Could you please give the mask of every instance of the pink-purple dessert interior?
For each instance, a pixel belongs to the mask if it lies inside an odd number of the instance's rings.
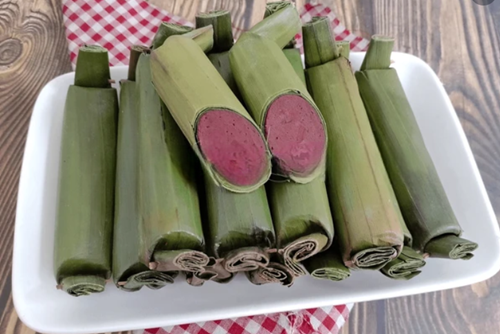
[[[275,167],[278,167],[278,172],[286,176],[291,175],[305,177],[313,173],[322,161],[326,148],[326,132],[322,121],[317,111],[309,102],[299,95],[289,94],[278,96],[269,106],[265,119],[265,135],[274,159]]]
[[[219,175],[232,184],[239,186],[250,186],[256,184],[261,181],[268,169],[268,158],[266,148],[266,144],[261,134],[254,124],[244,117],[236,113],[229,110],[221,110],[216,109],[205,112],[199,119],[196,131],[199,148],[207,161],[212,165]]]

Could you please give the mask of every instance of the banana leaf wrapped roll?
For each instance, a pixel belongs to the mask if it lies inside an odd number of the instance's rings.
[[[243,99],[254,119],[261,128],[268,142],[273,158],[273,175],[275,179],[286,179],[299,183],[307,183],[319,176],[324,174],[325,168],[327,135],[323,118],[310,95],[281,49],[271,40],[259,36],[249,31],[240,38],[230,51],[230,61],[234,76]],[[263,20],[272,19],[273,15]]]
[[[284,47],[283,52],[302,82],[305,84],[305,77],[303,64],[301,55],[300,50],[295,47],[295,37],[290,40],[288,44]],[[280,10],[288,6],[293,6],[292,2],[284,1],[278,1],[276,2],[271,2],[267,3],[264,18],[266,18],[271,15]]]
[[[403,247],[403,232],[401,228],[402,216],[380,154],[348,59],[342,56],[332,36],[329,23],[326,17],[314,19],[303,27],[307,84],[310,91],[325,119],[329,135],[328,150],[327,188],[334,218],[336,235],[341,249],[344,263],[348,268],[372,269],[379,270],[399,255]]]
[[[131,52],[128,80],[121,81],[119,123],[118,121],[117,154],[114,227],[113,232],[113,277],[115,285],[119,288],[128,291],[136,291],[146,286],[152,289],[158,289],[172,282],[177,272],[165,273],[149,270],[149,259],[142,255],[141,234],[141,214],[139,208],[138,190],[139,186],[139,111],[137,107],[137,89],[135,81],[135,70],[140,54],[147,48],[139,46],[133,46]]]
[[[214,41],[212,50],[207,55],[212,64],[233,92],[238,98],[240,97],[238,89],[231,70],[228,52],[233,45],[233,37],[231,19],[229,11],[223,10],[219,10],[206,13],[201,13],[196,16],[196,27],[199,28],[211,25],[214,27]]]
[[[141,213],[143,254],[145,260],[150,261],[149,265],[150,269],[164,272],[177,271],[194,271],[201,270],[209,261],[208,256],[203,253],[205,246],[196,185],[195,164],[190,153],[192,152],[174,122],[170,119],[163,117],[161,102],[152,84],[150,66],[151,56],[144,52],[139,58],[136,74],[136,83],[138,98],[139,115],[138,119],[139,129],[139,209]]]
[[[211,244],[207,244],[208,251],[215,259],[217,263],[228,273],[233,273],[251,271],[268,265],[269,261],[267,250],[275,246],[275,234],[265,188],[262,187],[252,192],[243,194],[233,193],[215,185],[209,177],[205,177],[206,221],[207,241]]]
[[[299,263],[330,247],[334,234],[334,228],[324,178],[319,177],[307,184],[268,182],[267,187],[269,199],[277,240],[277,248],[282,261],[296,277],[308,274]]]
[[[184,36],[170,36],[162,46],[152,52],[151,63],[152,79],[158,93],[200,160],[204,168],[214,183],[231,191],[243,193],[255,190],[267,181],[271,173],[271,156],[265,139],[259,128],[231,90],[207,58],[196,42]]]
[[[62,136],[54,251],[54,273],[58,287],[72,296],[81,296],[104,291],[106,280],[111,276],[111,260],[116,154],[116,135],[118,108],[118,99],[116,90],[111,87],[107,52],[104,48],[96,46],[85,46],[79,49],[74,84],[69,87],[65,105]]]
[[[460,237],[462,230],[457,220],[427,149],[412,110],[395,69],[390,68],[390,57],[393,46],[393,39],[374,35],[360,70],[356,73],[359,89],[387,169],[408,228],[413,236],[413,246],[417,251],[426,253],[433,257],[456,259],[470,259],[478,244]]]
[[[341,252],[337,243],[334,241],[333,245],[329,249],[306,260],[304,264],[306,269],[312,277],[319,279],[324,279],[334,281],[341,281],[350,277],[350,271],[343,262]]]

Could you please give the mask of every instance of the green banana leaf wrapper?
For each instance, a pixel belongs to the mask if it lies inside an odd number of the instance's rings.
[[[268,195],[277,238],[277,248],[283,262],[296,277],[307,274],[304,269],[299,263],[330,247],[334,234],[333,222],[324,179],[320,177],[306,184],[271,182],[267,184]]]
[[[327,17],[314,19],[303,27],[307,83],[310,91],[325,119],[329,133],[327,171],[327,187],[335,224],[335,229],[345,265],[350,268],[371,269],[378,270],[398,256],[403,247],[403,232],[401,226],[402,216],[380,154],[348,59],[341,55],[331,33]]]
[[[161,47],[168,37],[176,35],[182,35],[187,33],[193,31],[193,27],[179,25],[174,23],[162,22],[159,27],[153,39],[151,48],[154,49]]]
[[[413,238],[404,221],[401,221],[404,238],[404,247],[398,258],[391,261],[380,270],[383,274],[391,278],[401,280],[408,280],[415,277],[421,273],[421,268],[425,266],[426,263],[422,254],[417,252],[412,248],[413,242]]]
[[[173,279],[176,273],[165,273],[149,270],[149,260],[145,260],[141,253],[141,222],[137,196],[138,188],[138,163],[139,157],[138,150],[139,146],[138,139],[138,113],[136,105],[136,92],[135,81],[121,81],[120,110],[118,133],[115,203],[115,215],[113,251],[113,278],[116,286],[127,291],[136,291],[145,286],[154,289],[158,289],[169,283],[173,283]]]
[[[369,116],[371,124],[408,228],[413,236],[413,247],[418,251],[427,253],[432,257],[456,259],[470,259],[478,244],[460,237],[462,230],[457,220],[427,149],[412,110],[395,69],[390,68],[390,57],[393,46],[393,39],[374,35],[360,71],[356,73],[359,89]]]
[[[121,89],[120,94],[120,110],[118,119],[117,156],[115,198],[115,213],[114,217],[112,262],[113,266],[113,279],[116,286],[124,291],[136,291],[146,286],[152,289],[158,289],[173,281],[178,272],[165,273],[149,270],[149,259],[145,259],[142,253],[141,236],[141,214],[139,208],[139,199],[137,195],[139,188],[139,115],[137,91],[135,80],[136,65],[140,56],[147,48],[140,46],[133,46],[131,50],[128,79],[120,82]]]
[[[281,49],[288,45],[290,42],[300,30],[302,24],[298,12],[290,2],[286,1],[280,1],[267,4],[264,19],[249,30],[251,34],[260,36],[276,43]],[[240,41],[244,40],[248,35],[245,33],[240,36],[239,42]]]
[[[233,45],[233,37],[231,19],[229,11],[223,10],[219,10],[206,13],[201,13],[196,16],[196,27],[200,28],[211,25],[214,27],[214,45],[210,53],[207,55],[212,64],[239,100],[240,95],[230,67],[229,56],[228,52]]]
[[[192,39],[206,54],[212,50],[214,43],[214,32],[212,26],[208,26],[197,29],[193,29],[192,27],[179,25],[174,23],[162,22],[158,28],[157,32],[154,37],[152,43],[151,49],[156,49],[162,46],[168,37],[172,36],[183,35],[186,37]]]
[[[139,208],[141,215],[142,252],[144,261],[149,261],[149,269],[165,272],[176,271],[192,271],[201,270],[209,261],[208,256],[203,253],[205,246],[198,199],[196,180],[196,160],[192,159],[191,150],[172,118],[164,117],[166,112],[162,112],[162,104],[152,84],[150,66],[151,56],[144,52],[139,58],[136,74],[136,81],[139,115],[138,119],[139,129]]]
[[[157,92],[165,104],[201,162],[204,169],[217,185],[234,192],[246,193],[255,190],[264,184],[268,179],[271,173],[271,156],[263,135],[259,128],[200,48],[196,42],[184,36],[170,36],[162,46],[152,52],[151,61],[152,79]],[[256,147],[263,147],[264,152],[262,163],[252,168],[252,172],[257,171],[259,176],[257,181],[246,184],[239,184],[230,179],[215,165],[207,159],[199,142],[199,132],[198,123],[205,114],[209,115],[212,111],[226,111],[231,113],[255,132],[259,138]]]
[[[319,279],[324,279],[334,281],[341,281],[350,277],[350,271],[343,262],[341,252],[337,243],[334,240],[334,244],[329,249],[306,260],[304,264],[309,274],[313,277]]]
[[[259,285],[273,283],[277,283],[282,285],[288,287],[292,286],[294,282],[296,276],[290,271],[288,267],[278,262],[271,261],[266,267],[261,267],[256,270],[252,271],[246,273],[248,280],[255,285]]]
[[[283,52],[288,60],[303,83],[306,84],[305,81],[304,69],[301,56],[300,50],[295,47],[295,37],[293,37],[285,47],[283,50]],[[293,7],[293,3],[286,1],[279,1],[275,2],[267,2],[264,18],[266,18],[271,15],[280,10],[288,6]]]
[[[197,29],[212,25],[213,29],[213,47],[210,53],[216,53],[225,52],[229,50],[233,45],[234,41],[232,31],[231,17],[229,11],[225,10],[219,10],[206,13],[200,13],[196,16],[195,20]]]
[[[97,46],[80,47],[75,76],[75,84],[69,87],[65,105],[62,132],[62,137],[54,251],[54,272],[58,288],[73,296],[80,296],[103,291],[107,280],[111,273],[111,261],[116,154],[116,140],[118,105],[117,91],[111,87],[107,50]]]
[[[308,183],[325,172],[326,149],[327,135],[324,120],[316,105],[308,92],[306,87],[296,74],[294,69],[278,45],[271,40],[254,34],[251,31],[243,34],[230,51],[230,58],[231,68],[240,92],[247,107],[255,120],[262,130],[266,133],[266,117],[269,109],[278,98],[290,95],[301,97],[319,119],[322,135],[321,144],[324,148],[320,158],[315,164],[301,170],[297,168],[290,168],[296,160],[302,162],[302,155],[311,156],[310,146],[296,147],[295,151],[301,153],[291,159],[277,156],[273,157],[273,175],[275,179],[287,179],[299,183]],[[270,129],[265,135],[268,141],[275,138]],[[308,133],[310,129],[303,129],[303,133]],[[274,14],[263,21],[273,18]]]
[[[290,48],[286,48],[282,50],[285,56],[288,60],[289,62],[292,66],[295,72],[299,78],[301,82],[305,85],[306,83],[305,77],[304,68],[301,55],[300,50],[294,47]]]
[[[425,266],[425,261],[421,253],[418,253],[409,246],[404,246],[404,247],[400,255],[395,259],[390,262],[384,267],[380,270],[383,274],[393,279],[403,280],[407,280],[411,279],[415,277],[421,273],[421,268]]]
[[[215,185],[209,177],[205,177],[206,222],[205,227],[208,242],[207,249],[208,253],[213,256],[216,262],[212,267],[204,270],[210,272],[222,269],[228,273],[233,273],[250,271],[267,266],[269,262],[268,249],[275,247],[275,233],[265,189],[262,187],[252,192],[244,194],[233,193]],[[219,273],[214,277],[225,281],[225,277]]]
[[[266,7],[264,15],[264,19],[265,19],[279,11],[287,11],[292,12],[292,8],[294,8],[294,4],[292,2],[284,1],[278,1],[274,2],[267,2]],[[295,36],[283,47],[286,49],[295,48]],[[291,28],[293,25],[290,28],[290,32],[292,31]]]

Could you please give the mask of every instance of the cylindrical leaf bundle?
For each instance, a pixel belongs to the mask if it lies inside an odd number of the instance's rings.
[[[268,265],[269,261],[267,250],[275,245],[275,234],[264,186],[252,192],[244,194],[233,193],[215,185],[210,178],[205,177],[206,215],[206,225],[209,253],[220,262],[224,270],[231,274],[242,271],[251,271]]]
[[[75,84],[69,87],[65,105],[62,135],[56,229],[54,251],[54,270],[58,287],[75,297],[103,291],[111,272],[111,259],[116,155],[116,136],[118,105],[117,91],[111,87],[107,50],[97,46],[80,47],[75,76]]]
[[[336,234],[346,266],[354,268],[379,269],[398,256],[403,246],[403,233],[400,222],[402,218],[393,190],[381,157],[348,59],[341,56],[332,36],[327,17],[314,19],[303,27],[306,67],[306,79],[311,93],[325,119],[329,135],[328,147],[327,178],[328,192],[334,218]]]
[[[299,263],[330,247],[334,234],[332,216],[328,199],[324,178],[319,177],[307,184],[269,182],[267,186],[269,198],[277,239],[277,247],[282,261],[294,275],[298,276],[307,274]]]
[[[478,247],[476,243],[460,238],[462,232],[430,156],[427,150],[411,107],[408,101],[395,69],[389,68],[393,43],[392,39],[380,36],[373,37],[361,68],[356,74],[360,92],[370,119],[371,124],[407,225],[413,237],[413,247],[419,251],[427,253],[432,257],[439,257],[455,259],[469,259],[473,256],[472,251]]]
[[[136,82],[139,113],[138,121],[139,125],[139,208],[141,215],[141,226],[143,254],[144,258],[151,261],[150,268],[166,272],[178,270],[187,271],[194,271],[198,270],[207,264],[210,259],[203,253],[205,245],[202,227],[196,183],[195,164],[189,146],[176,125],[171,118],[162,117],[162,107],[161,102],[153,87],[150,68],[150,54],[143,53],[139,59],[136,75]]]

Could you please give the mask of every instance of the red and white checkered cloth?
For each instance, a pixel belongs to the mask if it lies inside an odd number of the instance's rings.
[[[142,0],[63,0],[63,14],[71,61],[75,64],[78,48],[83,44],[96,44],[105,47],[109,52],[110,66],[128,65],[129,47],[137,44],[149,45],[161,22],[164,21],[193,26],[193,24],[164,10],[158,8]],[[365,39],[353,34],[342,25],[331,9],[320,4],[306,4],[301,12],[302,21],[307,22],[316,16],[326,16],[330,19],[333,31],[337,40],[345,40],[351,42],[351,51],[365,51],[369,42]],[[297,35],[297,43],[300,48],[302,44],[301,35]],[[234,27],[235,30],[243,30],[239,27]]]
[[[213,321],[161,328],[148,329],[134,332],[136,334],[257,334],[332,334],[336,334],[346,321],[353,304],[345,305],[309,309],[293,312],[286,312]]]
[[[193,24],[164,10],[158,8],[142,0],[63,0],[63,14],[71,61],[75,65],[78,48],[85,44],[98,44],[109,50],[110,65],[128,65],[129,47],[137,44],[149,45],[161,22],[164,21],[193,26]],[[318,334],[337,333],[347,319],[353,304],[310,309],[292,312],[286,312],[221,320],[137,331],[136,334],[289,334],[293,333],[302,334]],[[339,21],[329,8],[319,4],[306,4],[301,13],[302,22],[309,22],[313,16],[326,16],[330,19],[333,31],[337,40],[346,40],[350,42],[352,51],[365,51],[368,45],[368,40],[350,33]],[[296,35],[297,44],[300,48],[302,44],[301,36]],[[241,31],[241,27],[234,27],[234,31]]]

